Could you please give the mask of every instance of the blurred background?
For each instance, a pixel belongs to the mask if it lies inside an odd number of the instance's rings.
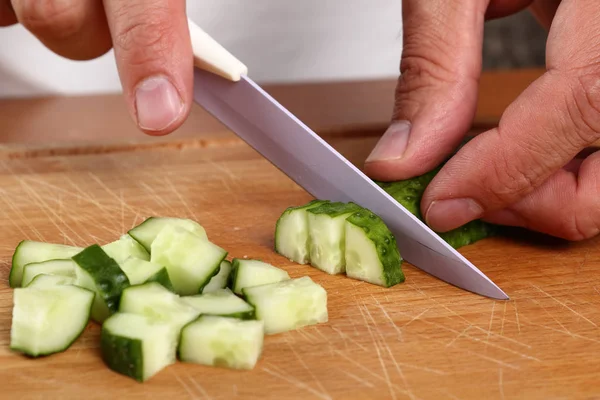
[[[401,0],[378,0],[375,8],[372,0],[306,0],[294,2],[275,0],[196,0],[187,4],[188,16],[248,65],[251,77],[262,83],[281,83],[384,79],[397,77],[402,43]],[[121,91],[112,51],[93,61],[77,62],[64,59],[47,50],[27,31],[19,25],[0,29],[0,97],[28,97],[54,95],[76,95],[113,93]],[[483,51],[485,69],[507,69],[543,67],[546,33],[526,10],[513,16],[487,23]]]

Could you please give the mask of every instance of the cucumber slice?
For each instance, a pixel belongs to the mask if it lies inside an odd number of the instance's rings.
[[[405,277],[401,268],[402,259],[394,236],[380,217],[366,209],[355,212],[345,220],[345,242],[346,276],[384,287],[389,287],[404,281]]]
[[[119,264],[131,257],[134,257],[139,259],[148,261],[150,260],[150,256],[147,250],[139,243],[129,235],[123,235],[120,239],[105,245],[102,248],[108,256],[114,259]]]
[[[310,264],[315,267],[329,274],[341,274],[345,272],[345,237],[344,220],[354,212],[361,209],[358,205],[351,203],[333,202],[323,204],[317,207],[307,210],[308,218],[309,239],[310,253]]]
[[[189,324],[182,330],[181,339],[178,350],[179,358],[184,362],[194,363],[203,365],[243,370],[250,370],[254,368],[262,352],[264,339],[263,322],[254,320],[250,321],[224,317],[212,316],[202,316],[197,320]]]
[[[61,260],[51,260],[35,263],[31,263],[24,266],[22,278],[22,286],[25,287],[37,276],[41,274],[58,275],[75,278],[75,263],[70,259],[65,259]]]
[[[307,264],[310,262],[309,251],[310,247],[309,245],[308,222],[307,210],[328,202],[321,200],[314,200],[305,205],[297,207],[290,207],[285,210],[279,218],[276,224],[275,233],[275,251],[290,260],[299,264]]]
[[[10,337],[10,349],[34,357],[44,356],[65,351],[80,336],[87,325],[94,297],[94,293],[86,289],[74,286],[64,285],[66,286],[16,288],[14,291],[12,321]]]
[[[232,264],[232,271],[230,277],[230,287],[234,293],[241,295],[243,288],[277,282],[290,279],[289,274],[284,270],[259,260],[243,259],[234,258]]]
[[[125,289],[122,294],[119,308],[119,312],[137,314],[145,316],[153,320],[173,325],[178,332],[185,325],[198,317],[201,313],[186,303],[182,301],[178,295],[171,292],[161,285],[156,282],[150,282],[142,285],[132,286]]]
[[[307,276],[303,277],[259,286],[244,288],[243,293],[247,302],[255,307],[256,319],[264,321],[264,329],[266,334],[274,334],[296,329],[313,324],[324,323],[328,321],[327,294],[324,288]]]
[[[67,259],[83,250],[83,248],[64,245],[32,241],[28,240],[23,240],[17,246],[12,258],[12,265],[9,280],[10,287],[15,288],[21,286],[22,280],[23,269],[26,264],[56,259]]]
[[[227,255],[227,251],[207,240],[183,228],[173,225],[167,225],[156,237],[152,244],[151,251],[151,261],[165,266],[176,293],[183,295],[192,295],[200,293],[205,285],[219,272],[220,265]]]
[[[202,289],[202,293],[210,293],[227,287],[227,285],[232,268],[231,262],[227,260],[223,260],[220,265],[220,268],[218,273],[212,277],[208,284]]]
[[[161,265],[153,263],[149,261],[143,260],[134,257],[130,257],[121,263],[120,264],[121,268],[127,276],[131,285],[139,285],[148,282],[156,282],[162,285],[173,292],[173,288],[166,268]]]
[[[118,310],[120,296],[123,290],[130,285],[127,277],[115,260],[108,256],[104,250],[99,246],[95,244],[88,247],[81,252],[71,257],[77,265],[76,272],[77,285],[96,292],[91,316],[94,321],[101,323],[112,314]]]
[[[119,312],[114,314],[106,320],[102,326],[100,343],[102,358],[105,363],[111,370],[134,379],[140,382],[146,381],[168,366],[176,362],[178,337],[178,333],[170,324],[158,321],[143,315],[123,313]]]
[[[141,244],[150,253],[153,241],[163,228],[169,225],[172,226],[177,226],[187,230],[204,239],[208,240],[205,229],[198,223],[190,219],[166,217],[151,217],[129,231],[128,234]]]
[[[223,316],[242,319],[254,319],[254,308],[236,295],[230,289],[226,288],[209,293],[192,296],[182,297],[181,300],[197,310],[200,314],[209,315]]]
[[[75,285],[77,280],[73,277],[57,275],[43,274],[39,274],[30,282],[24,287],[29,287],[48,288],[65,285]]]

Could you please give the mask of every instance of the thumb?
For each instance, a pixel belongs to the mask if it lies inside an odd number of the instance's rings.
[[[462,1],[434,0],[405,0],[403,4],[403,22],[404,36],[400,75],[396,90],[395,105],[392,123],[365,162],[365,172],[373,178],[384,181],[406,179],[430,171],[442,162],[459,144],[471,125],[476,109],[478,79],[481,71],[481,51],[486,8],[489,1],[481,0]]]
[[[107,18],[111,32],[117,65],[126,101],[131,113],[139,128],[147,134],[160,135],[170,133],[181,125],[189,113],[192,101],[193,69],[193,55],[185,11],[185,0],[104,0]]]

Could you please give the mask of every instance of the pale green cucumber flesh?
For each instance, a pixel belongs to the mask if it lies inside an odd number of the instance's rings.
[[[46,288],[59,286],[66,285],[76,285],[76,280],[74,277],[57,275],[43,274],[38,274],[32,281],[28,283],[25,287],[31,287]]]
[[[56,259],[67,259],[83,250],[83,248],[58,244],[47,243],[28,240],[23,240],[17,246],[12,258],[12,265],[9,280],[10,287],[14,288],[22,285],[22,279],[23,269],[26,264]]]
[[[182,330],[178,353],[180,360],[185,362],[217,367],[242,370],[250,370],[254,368],[262,352],[264,339],[263,322],[255,320],[242,320],[231,318],[206,315],[189,324]]]
[[[180,227],[168,224],[156,237],[152,244],[151,253],[151,261],[166,267],[175,292],[181,295],[190,295],[199,294],[212,277],[219,272],[220,265],[227,255],[227,251],[207,240]]]
[[[146,381],[168,366],[176,362],[178,333],[170,324],[156,321],[143,315],[123,313],[119,312],[108,318],[102,326],[100,343],[102,358],[105,363],[111,370],[141,382]]]
[[[165,267],[159,264],[133,257],[130,257],[119,264],[121,268],[127,276],[131,285],[139,285],[148,282],[156,281],[164,286],[171,291],[172,287],[167,271]]]
[[[14,351],[20,352],[32,357],[43,356],[61,352],[67,350],[71,345],[81,335],[88,323],[91,308],[94,297],[94,293],[86,289],[74,286],[66,285],[65,286],[16,288],[13,293],[13,309],[10,339],[10,348]]]
[[[233,258],[232,263],[232,273],[231,271],[229,286],[234,293],[241,295],[243,288],[278,282],[284,280],[290,279],[289,274],[284,270],[259,260]]]
[[[167,217],[151,217],[129,231],[128,234],[141,244],[149,252],[151,251],[151,247],[153,242],[162,229],[168,225],[181,227],[202,238],[208,240],[205,229],[198,223],[190,219]]]
[[[76,264],[77,285],[86,288],[95,292],[94,303],[92,309],[92,319],[100,324],[109,316],[118,310],[122,290],[129,286],[129,282],[127,277],[115,260],[108,256],[100,246],[96,245],[92,245],[72,257]]]
[[[326,203],[307,211],[308,220],[310,258],[311,265],[329,274],[341,274],[345,272],[345,232],[344,225],[345,219],[355,211],[361,208],[353,203],[347,203],[335,202],[333,203]]]
[[[227,260],[223,260],[220,265],[219,272],[211,278],[208,284],[202,289],[202,293],[210,293],[227,287],[232,268],[231,262]]]
[[[143,246],[130,236],[126,234],[117,240],[102,246],[102,248],[108,256],[114,259],[119,264],[131,257],[148,261],[150,260],[150,255],[146,249]]]
[[[213,315],[244,319],[254,319],[254,308],[249,304],[237,296],[229,289],[226,288],[214,291],[210,293],[206,293],[199,295],[182,297],[181,300],[195,309],[202,315]]]
[[[367,282],[384,287],[389,287],[403,282],[405,278],[401,267],[402,259],[398,250],[395,238],[381,219],[373,213],[367,210],[362,210],[354,213],[345,221],[346,243],[345,251],[346,267],[346,275],[351,278]]]
[[[309,242],[307,210],[328,202],[329,201],[314,200],[305,205],[297,207],[291,207],[285,210],[279,218],[276,224],[275,233],[275,251],[290,260],[299,264],[307,264],[311,261],[309,255],[310,249]]]
[[[255,307],[255,318],[264,322],[264,329],[266,334],[274,334],[297,329],[310,325],[328,322],[327,294],[324,288],[307,276],[259,286],[244,288],[243,293],[246,301]]]
[[[150,282],[142,285],[132,286],[125,289],[121,296],[119,312],[124,313],[131,313],[145,316],[149,318],[153,321],[168,323],[178,330],[199,316],[200,312],[186,303],[182,301],[178,295],[170,291],[163,286],[156,282]]]
[[[41,274],[58,275],[75,278],[76,276],[75,272],[76,264],[70,259],[64,259],[60,260],[51,260],[27,264],[24,266],[21,285],[24,287],[28,286],[31,281],[37,276]]]

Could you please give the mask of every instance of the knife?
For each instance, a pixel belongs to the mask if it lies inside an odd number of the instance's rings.
[[[188,19],[188,23],[194,56],[194,101],[211,114],[301,187],[317,199],[356,203],[380,216],[395,236],[400,253],[405,260],[420,269],[452,285],[480,295],[496,299],[508,299],[507,295],[482,272],[382,189],[374,182],[249,78],[247,67],[212,38],[192,21]]]

